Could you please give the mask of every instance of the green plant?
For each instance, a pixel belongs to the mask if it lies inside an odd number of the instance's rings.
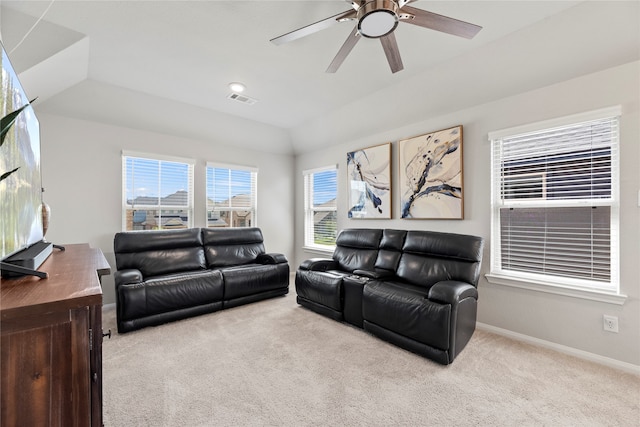
[[[36,100],[34,99],[28,103],[16,110],[10,113],[1,119],[0,120],[0,148],[4,144],[6,135],[7,135],[10,129],[16,120],[19,114],[33,102]],[[18,167],[10,171],[3,173],[0,177],[0,181],[4,180],[19,169]]]

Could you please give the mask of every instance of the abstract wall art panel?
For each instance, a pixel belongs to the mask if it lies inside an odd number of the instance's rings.
[[[401,208],[401,217],[411,219],[463,219],[463,163],[462,146],[463,142],[462,125],[406,139],[399,142],[399,161],[400,165],[399,182]]]
[[[388,143],[347,153],[348,195],[348,217],[356,219],[391,219],[391,144]]]

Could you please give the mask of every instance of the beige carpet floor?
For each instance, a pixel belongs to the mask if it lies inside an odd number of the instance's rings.
[[[298,306],[293,292],[286,296],[120,335],[116,333],[115,308],[105,309],[103,324],[115,333],[103,346],[104,410],[105,426],[390,426],[640,426],[640,377],[478,330],[461,355],[450,366],[443,366],[389,344],[357,328],[328,319]]]

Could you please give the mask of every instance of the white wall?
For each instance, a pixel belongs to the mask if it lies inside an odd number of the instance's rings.
[[[232,147],[213,141],[199,141],[39,113],[41,131],[42,171],[45,201],[51,206],[52,216],[46,239],[57,244],[87,243],[102,250],[114,271],[113,238],[115,233],[122,230],[122,184],[121,151],[126,150],[196,159],[194,187],[195,227],[205,226],[205,184],[206,162],[210,161],[258,167],[258,226],[262,229],[267,251],[283,253],[291,260],[293,253],[293,187],[291,178],[293,167],[293,156],[279,155]],[[103,303],[115,303],[112,275],[103,279]]]
[[[331,146],[318,151],[299,155],[296,161],[296,200],[302,200],[303,194],[301,175],[303,170],[339,163],[338,228],[379,228],[420,229],[466,233],[483,236],[486,240],[482,277],[479,284],[479,322],[640,367],[640,285],[638,270],[640,259],[640,210],[638,203],[640,184],[640,114],[640,61],[628,64],[445,115],[435,115],[410,125],[394,128],[392,123],[403,123],[402,118],[392,109],[385,110],[388,130],[367,135],[368,126],[379,130],[380,118],[364,115],[358,117],[360,135],[354,138],[334,132]],[[629,297],[623,306],[489,284],[484,277],[489,267],[490,227],[490,148],[487,135],[491,131],[606,107],[621,104],[623,111],[621,122],[621,205],[620,219],[621,291]],[[400,220],[399,215],[397,140],[453,126],[463,124],[464,184],[465,220],[459,221]],[[346,181],[346,152],[378,144],[394,141],[392,152],[393,178],[392,199],[394,208],[392,220],[352,220],[347,218]],[[303,250],[303,211],[301,203],[296,203],[295,263],[317,255]],[[603,332],[602,314],[619,316],[620,330],[618,334]],[[400,92],[378,105],[392,105],[403,102],[406,97]],[[321,126],[335,129],[333,121],[327,119]]]

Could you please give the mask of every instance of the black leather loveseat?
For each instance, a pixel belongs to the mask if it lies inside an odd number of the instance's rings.
[[[450,364],[468,342],[475,330],[478,292],[476,288],[482,260],[483,239],[475,236],[436,232],[370,229],[345,229],[338,235],[332,259],[310,259],[303,262],[297,271],[295,281],[298,304],[337,320],[344,320],[394,344],[444,364]]]
[[[289,265],[283,254],[266,254],[260,228],[230,228],[220,229],[194,228],[187,229],[160,231],[124,232],[115,234],[114,247],[117,270],[114,274],[116,296],[118,332],[127,332],[146,327],[286,294],[289,286]]]

